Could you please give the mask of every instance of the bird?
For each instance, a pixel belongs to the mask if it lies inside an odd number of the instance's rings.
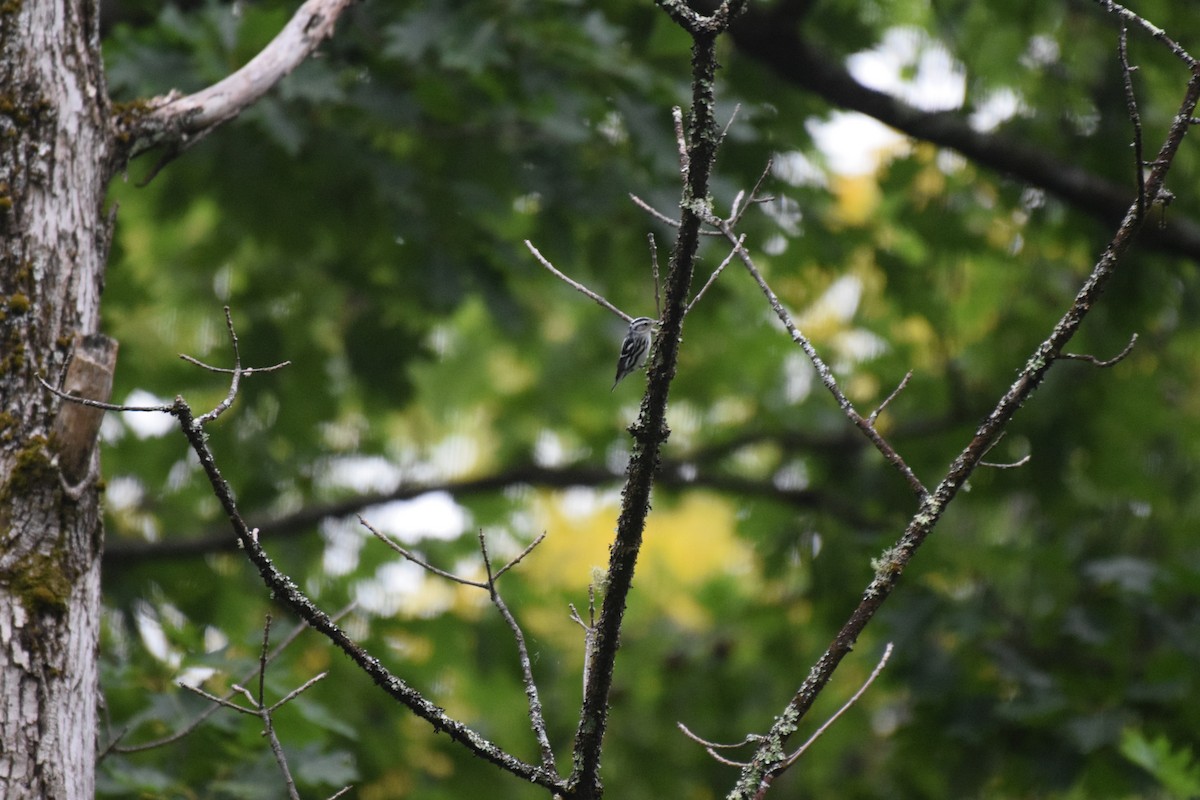
[[[644,364],[648,355],[651,342],[652,330],[657,321],[648,317],[637,317],[630,321],[628,332],[622,344],[614,382],[611,391],[615,389],[621,380]]]

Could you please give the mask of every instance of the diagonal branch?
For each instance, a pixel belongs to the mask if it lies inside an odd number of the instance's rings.
[[[865,418],[858,412],[838,384],[832,371],[820,356],[812,344],[797,327],[789,314],[756,267],[749,253],[742,245],[742,237],[738,237],[724,220],[713,217],[707,220],[722,232],[729,241],[733,242],[735,252],[758,285],[794,342],[804,351],[815,368],[822,383],[833,396],[845,416],[866,436],[885,458],[904,478],[920,502],[928,496],[928,490],[896,450],[877,430],[874,423],[877,416],[903,386],[899,388],[880,405],[880,410]]]
[[[1117,231],[1097,261],[1072,304],[1028,360],[1017,379],[978,428],[975,435],[955,459],[934,492],[925,498],[897,543],[874,561],[875,573],[860,602],[772,726],[728,797],[732,800],[761,797],[773,776],[785,767],[785,745],[846,654],[850,652],[861,633],[896,586],[905,567],[1019,409],[1037,389],[1100,296],[1135,237],[1143,222],[1135,197]],[[1146,181],[1146,195],[1156,199],[1200,100],[1200,68],[1194,68],[1178,112]]]
[[[531,765],[511,755],[461,722],[451,717],[399,677],[394,675],[376,658],[351,639],[327,614],[316,606],[289,577],[277,569],[260,544],[258,530],[249,528],[240,514],[230,487],[221,474],[207,440],[206,433],[183,398],[177,397],[172,407],[172,414],[176,417],[185,436],[199,460],[216,498],[226,513],[238,541],[277,601],[281,602],[340,649],[382,689],[432,726],[436,732],[444,732],[472,753],[525,780],[553,791],[561,790],[560,781],[542,767]]]

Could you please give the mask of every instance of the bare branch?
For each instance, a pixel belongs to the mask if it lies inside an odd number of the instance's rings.
[[[279,706],[311,684],[324,677],[324,674],[308,682],[299,690],[290,694],[274,706],[268,707],[265,701],[265,678],[268,662],[271,622],[273,617],[268,613],[265,618],[258,676],[258,695],[256,703],[257,710],[264,727],[264,734],[268,738],[272,751],[283,776],[290,800],[301,800],[289,767],[282,746],[274,729],[272,714],[273,709]]]
[[[745,800],[759,795],[759,789],[783,763],[782,746],[793,733],[844,657],[851,651],[860,634],[892,592],[910,560],[928,536],[990,448],[1022,406],[1029,400],[1097,301],[1144,221],[1138,214],[1136,199],[1126,212],[1125,217],[1076,295],[1074,302],[1027,361],[1020,374],[954,461],[934,492],[924,498],[899,540],[874,562],[875,575],[864,591],[861,600],[772,726],[728,797],[732,800]],[[1193,72],[1179,108],[1146,181],[1146,196],[1157,196],[1189,126],[1200,97],[1200,68]]]
[[[238,392],[242,375],[250,374],[251,370],[244,370],[241,366],[238,338],[233,324],[230,307],[225,305],[224,312],[234,358],[234,369],[226,371],[231,375],[229,391],[224,399],[213,409],[197,418],[197,424],[204,425],[218,417],[231,407]],[[211,367],[187,356],[180,356],[211,371],[218,371],[217,368]],[[284,362],[268,369],[276,369],[290,362]]]
[[[332,619],[309,599],[290,578],[277,569],[241,515],[230,487],[220,473],[204,432],[184,400],[178,397],[172,409],[185,436],[199,460],[216,498],[223,508],[238,540],[277,602],[283,603],[339,648],[384,691],[426,721],[437,731],[444,732],[472,753],[523,779],[553,791],[562,791],[561,781],[554,774],[516,758],[472,729],[450,716],[385,667],[383,663],[350,638]]]
[[[680,225],[679,221],[668,216],[662,212],[656,209],[647,202],[635,194],[630,193],[629,196],[632,202],[656,220],[664,224],[678,229]],[[701,230],[698,235],[707,236],[720,236],[721,232],[710,230]]]
[[[223,707],[244,714],[257,715],[257,711],[243,707],[226,698],[219,697],[208,692],[198,687],[182,683],[178,683],[179,687],[205,698],[218,707]],[[147,749],[150,748],[142,747],[135,750],[120,750],[120,752],[128,752]],[[234,689],[241,689],[238,685],[234,684]]]
[[[680,197],[680,219],[667,275],[660,331],[651,352],[645,395],[636,421],[628,429],[633,441],[614,539],[609,549],[606,581],[572,753],[572,770],[567,782],[582,797],[601,797],[602,791],[599,769],[613,683],[613,672],[627,600],[631,589],[650,508],[650,494],[669,432],[666,413],[671,386],[678,366],[687,299],[691,292],[704,215],[708,208],[718,134],[715,116],[716,37],[745,6],[744,0],[725,0],[710,17],[698,15],[681,0],[659,0],[659,6],[691,35],[691,95],[686,136],[686,170]]]
[[[636,195],[631,193],[628,195],[634,203],[655,219],[665,224],[675,228],[679,228],[679,222],[656,209]]]
[[[1000,469],[1012,469],[1021,467],[1028,463],[1031,459],[1031,455],[1028,454],[1016,461],[1008,463],[998,463],[981,460],[978,466]]]
[[[216,373],[231,374],[238,373],[243,376],[248,376],[262,372],[271,372],[276,371],[291,365],[291,361],[284,361],[268,367],[246,368],[225,368],[213,366],[199,360],[187,354],[179,354],[179,358],[201,368]]]
[[[89,407],[107,411],[126,412],[147,412],[172,413],[173,405],[145,406],[134,406],[108,403],[77,396],[64,391],[48,383],[41,375],[37,373],[36,378],[46,390],[66,401]]]
[[[181,150],[223,123],[235,117],[253,104],[315,51],[322,41],[331,35],[336,21],[353,0],[307,0],[272,41],[243,67],[212,86],[190,95],[172,94],[148,101],[153,110],[143,114],[126,114],[115,120],[120,132],[117,141],[128,141],[128,155],[136,155],[157,145],[166,145]]]
[[[741,103],[736,104],[718,138],[718,147],[722,146],[741,109]]]
[[[602,306],[624,319],[628,323],[634,318],[622,311],[603,297],[565,275],[551,264],[528,239],[523,242],[541,265],[557,277],[578,291],[584,294]]]
[[[731,749],[745,746],[760,740],[760,736],[749,734],[740,742],[734,743],[717,743],[706,740],[694,733],[683,722],[676,722],[677,726],[686,737],[705,747],[706,752],[715,760],[724,765],[741,768],[748,766],[748,762],[741,762],[729,759],[715,752],[719,749]]]
[[[832,372],[811,343],[799,330],[789,314],[765,280],[755,265],[752,258],[729,227],[727,222],[714,217],[708,221],[735,244],[735,251],[744,266],[756,282],[795,343],[803,350],[813,364],[823,384],[832,395],[845,416],[860,429],[885,458],[905,479],[920,502],[928,498],[928,491],[916,475],[890,443],[875,429],[873,422],[861,416],[839,386]]]
[[[589,583],[588,592],[589,603],[588,605],[589,619],[586,623],[582,618],[573,604],[567,604],[571,612],[569,618],[579,624],[584,629],[584,659],[582,673],[583,690],[586,694],[591,659],[594,646],[596,624],[595,583]]]
[[[282,698],[270,706],[268,710],[273,712],[298,696],[328,676],[328,672],[321,672],[290,692]]]

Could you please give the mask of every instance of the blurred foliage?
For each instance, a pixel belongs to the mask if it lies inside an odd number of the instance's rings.
[[[183,394],[198,408],[224,397],[223,378],[179,361],[178,352],[226,367],[232,359],[220,307],[230,305],[246,365],[292,364],[247,380],[233,410],[210,429],[214,449],[248,516],[276,516],[365,492],[499,476],[499,487],[365,509],[365,516],[444,569],[479,577],[478,528],[502,562],[544,530],[548,540],[500,583],[529,640],[561,770],[566,770],[581,689],[582,633],[568,618],[606,563],[640,377],[608,392],[623,324],[540,268],[521,243],[528,237],[560,268],[635,315],[655,312],[646,233],[654,232],[665,270],[672,233],[628,202],[632,192],[673,216],[679,177],[669,109],[688,100],[688,41],[650,2],[464,0],[445,4],[357,3],[322,50],[251,111],[206,139],[140,189],[155,156],[137,160],[111,194],[120,211],[105,296],[105,328],[122,342],[115,399]],[[1071,348],[1109,358],[1139,333],[1133,354],[1113,369],[1060,363],[989,459],[1030,463],[976,474],[816,708],[803,737],[856,689],[888,640],[897,650],[879,682],[774,788],[779,797],[1180,797],[1194,794],[1200,635],[1197,477],[1200,418],[1197,264],[1145,250],[1133,254]],[[770,724],[858,599],[876,555],[895,540],[915,505],[904,483],[850,428],[736,263],[688,317],[670,415],[673,489],[658,488],[618,663],[603,776],[613,798],[722,797],[736,777],[676,732],[676,720],[708,739],[735,741]],[[767,276],[864,412],[915,371],[880,423],[923,481],[934,483],[1064,309],[1109,237],[1107,228],[1041,191],[919,142],[896,142],[869,174],[836,174],[813,133],[834,111],[726,42],[718,94],[725,119],[741,104],[719,158],[714,197],[720,211],[774,159],[769,203],[742,225]],[[798,24],[834,58],[877,49],[897,34],[912,47],[898,74],[912,79],[929,53],[947,58],[964,91],[960,110],[1024,146],[1131,187],[1133,166],[1112,21],[1095,4],[823,1]],[[329,611],[357,602],[346,627],[430,699],[525,759],[536,759],[511,636],[483,593],[423,574],[366,534],[351,516],[263,539],[271,556]],[[114,557],[106,561],[103,679],[109,721],[100,738],[135,745],[176,731],[205,707],[178,679],[221,692],[255,672],[269,599],[243,558],[225,553],[185,558]],[[537,798],[541,793],[471,758],[390,701],[317,636],[305,633],[270,667],[266,691],[276,699],[322,670],[330,676],[278,713],[277,726],[304,797],[326,796],[350,782],[360,798]],[[243,64],[280,29],[295,2],[169,3],[123,0],[105,5],[110,90],[119,101],[204,86]],[[109,545],[180,540],[221,531],[221,514],[182,438],[154,419],[110,416],[104,425]],[[142,753],[109,753],[98,768],[102,797],[281,798],[282,782],[255,720],[220,711],[178,743]],[[1180,97],[1187,73],[1144,36],[1130,34],[1147,148],[1156,147]],[[1187,141],[1170,184],[1179,197],[1168,213],[1197,218],[1197,149]],[[1135,9],[1189,45],[1189,4],[1148,0]],[[521,470],[531,465],[562,471],[561,487],[529,485]],[[710,240],[702,264],[713,268],[726,253]]]

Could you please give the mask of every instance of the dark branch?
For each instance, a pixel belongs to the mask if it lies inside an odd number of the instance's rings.
[[[822,51],[801,34],[794,10],[785,2],[776,11],[773,5],[754,5],[729,31],[741,52],[764,63],[784,79],[819,96],[838,107],[861,112],[915,138],[955,150],[977,164],[1041,188],[1105,224],[1119,224],[1128,204],[1128,190],[1084,169],[1067,163],[1063,157],[998,134],[982,133],[973,129],[966,117],[956,112],[924,112],[886,93],[866,87],[853,78],[838,55]],[[1163,229],[1147,228],[1142,235],[1153,245],[1200,261],[1200,224],[1176,216]]]

